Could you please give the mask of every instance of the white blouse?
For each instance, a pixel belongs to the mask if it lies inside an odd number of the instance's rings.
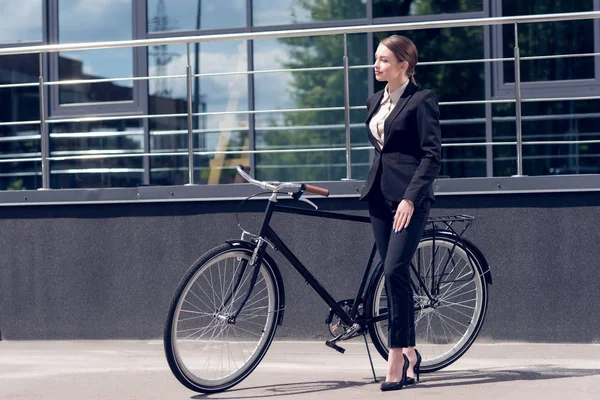
[[[389,87],[386,85],[382,99],[378,111],[374,114],[369,123],[370,132],[379,145],[380,150],[382,148],[384,141],[384,125],[385,121],[399,100],[408,85],[409,79],[401,86],[389,94]]]

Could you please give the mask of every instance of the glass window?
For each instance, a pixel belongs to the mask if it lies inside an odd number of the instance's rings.
[[[360,0],[303,0],[299,1],[291,0],[253,0],[253,11],[252,15],[254,26],[278,25],[285,25],[299,23],[317,22],[339,20],[366,18],[366,1]]]
[[[222,0],[218,1],[188,0],[148,0],[148,32],[184,31],[195,30],[220,29],[246,27],[246,0]]]
[[[16,122],[39,121],[39,92],[37,86],[27,87],[0,88],[0,122]],[[7,126],[0,126],[0,159],[11,159],[40,157],[40,150],[39,123]],[[35,189],[41,187],[41,163],[37,161],[22,161],[11,163],[0,162],[0,190]],[[0,85],[7,84],[20,84],[37,83],[39,72],[39,59],[38,54],[24,55],[4,56],[0,57]]]
[[[192,53],[190,57],[193,74],[216,74],[195,78],[192,88],[193,113],[209,113],[194,118],[194,148],[198,151],[216,152],[248,150],[248,114],[244,112],[248,110],[248,91],[247,64],[247,43],[240,41],[204,43],[190,46]],[[187,79],[183,78],[150,79],[149,88],[149,114],[162,114],[166,117],[150,118],[151,152],[179,152],[181,155],[156,156],[151,158],[151,183],[156,184],[182,184],[188,182],[188,160],[187,156],[188,132],[186,115],[172,115],[187,113]],[[195,183],[225,183],[232,182],[236,175],[231,168],[236,163],[249,163],[247,154],[212,154],[198,157],[195,163]],[[169,55],[166,59],[149,55],[149,76],[161,76],[185,75],[187,62],[186,45],[173,45],[165,47],[164,52]],[[226,75],[233,72],[243,72],[239,74]]]
[[[0,0],[0,39],[0,44],[27,42],[41,42],[43,39],[42,24],[42,0],[21,0],[17,1],[11,0]]]
[[[59,43],[89,42],[127,40],[133,39],[132,16],[132,5],[131,0],[107,0],[100,2],[92,2],[84,0],[59,0],[58,7],[59,19]],[[133,49],[112,49],[65,52],[59,53],[58,72],[58,80],[118,78],[125,78],[133,76]],[[59,86],[59,104],[73,104],[124,101],[133,101],[133,81],[117,81],[113,82],[91,83]]]
[[[141,120],[120,120],[114,121],[60,123],[50,124],[50,149],[52,157],[83,157],[78,159],[58,160],[50,161],[51,175],[51,188],[58,188],[123,187],[139,185],[143,183],[143,156],[138,156],[95,158],[83,158],[89,155],[114,156],[135,154],[143,152],[143,142],[144,138]]]
[[[309,71],[268,72],[255,74],[255,106],[257,110],[270,112],[256,114],[256,150],[290,150],[286,152],[270,154],[260,153],[256,155],[256,172],[260,179],[327,180],[338,180],[346,176],[345,136],[344,119],[343,36],[319,36],[321,37],[258,40],[254,42],[254,58],[255,70],[314,68],[328,67],[336,69]],[[363,106],[367,95],[367,81],[371,68],[350,69],[350,106]],[[348,35],[349,64],[354,67],[367,65],[366,34]],[[365,142],[363,133],[364,111],[351,112],[351,121],[355,127],[351,133],[357,144]],[[336,110],[301,110],[335,107]]]
[[[600,135],[597,128],[600,123],[600,115],[597,111],[600,106],[600,100],[587,101],[522,103],[523,157],[523,173],[530,176],[539,175],[588,174],[600,174],[600,168],[597,161],[600,156],[600,143],[576,143],[580,141],[600,141]],[[514,104],[506,105],[494,105],[494,141],[516,141]],[[516,174],[516,145],[494,146],[494,172],[496,176],[508,176]],[[549,144],[539,143],[546,141],[566,141],[564,144]]]
[[[484,8],[483,0],[397,0],[373,0],[373,14],[374,18],[396,17],[441,14],[448,14],[472,12],[482,12]]]
[[[594,53],[594,41],[588,39],[595,37],[593,20],[550,22],[530,24],[518,24],[520,57],[589,53]],[[525,82],[567,80],[574,79],[594,79],[594,57],[572,57],[570,58],[531,60],[521,60],[521,80]],[[577,12],[593,10],[593,0],[579,0],[571,2],[560,2],[545,0],[532,2],[502,1],[502,15],[506,16],[540,14]],[[514,50],[514,25],[503,25],[503,55],[512,57]],[[514,82],[514,62],[505,62],[504,67],[504,83]]]

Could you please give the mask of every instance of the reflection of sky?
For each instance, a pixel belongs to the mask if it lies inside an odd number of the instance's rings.
[[[0,43],[13,43],[27,41],[42,41],[42,0],[0,0]]]
[[[59,39],[61,43],[104,41],[129,40],[133,38],[132,31],[132,13],[131,0],[105,0],[101,1],[93,0],[59,0]],[[62,53],[67,57],[80,60],[84,63],[84,72],[91,75],[110,78],[129,77],[133,75],[133,49],[106,49],[104,50],[93,50]],[[127,82],[126,86],[132,86],[131,82]]]
[[[253,23],[255,26],[278,25],[300,23],[316,22],[332,20],[332,14],[338,15],[347,15],[349,10],[355,10],[358,15],[348,15],[347,17],[352,19],[357,18],[366,18],[366,0],[347,0],[338,6],[347,8],[344,10],[329,10],[326,3],[324,8],[322,0],[314,0],[308,1],[306,6],[302,7],[297,0],[253,0]],[[324,14],[317,10],[325,10]]]
[[[293,108],[295,103],[291,100],[288,88],[292,80],[292,76],[291,72],[280,72],[276,73],[255,74],[255,107],[257,110]],[[283,65],[289,60],[289,55],[286,46],[280,41],[275,39],[254,40],[254,68],[258,71],[263,70],[284,69]]]
[[[222,73],[242,71],[247,71],[246,42],[235,41],[235,42],[200,43],[199,69],[198,73]],[[168,64],[163,67],[158,66],[155,56],[149,56],[149,76],[170,75],[185,75],[187,63],[186,45],[167,45],[166,53],[171,56]],[[228,86],[235,85],[246,86],[246,75],[237,75],[206,77],[201,78],[201,93],[210,98],[218,98],[222,101],[227,101]],[[168,88],[171,92],[171,97],[183,99],[186,97],[186,78],[173,78],[168,80]],[[150,85],[150,93],[154,94],[157,89],[156,80],[151,80]],[[192,52],[190,58],[192,69],[194,66],[195,52],[193,44],[190,48]],[[150,49],[155,53],[155,49]]]
[[[206,112],[239,111],[248,109],[248,96],[247,77],[244,73],[234,75],[200,77],[200,92],[207,107]],[[247,71],[247,63],[246,42],[238,41],[226,41],[228,42],[200,43],[199,73],[221,73],[243,71]],[[158,67],[155,57],[149,57],[149,76],[176,75],[185,75],[187,62],[186,45],[172,45],[167,47],[166,52],[172,57],[165,67]],[[186,78],[170,78],[163,81],[151,80],[149,84],[150,94],[156,94],[162,83],[169,92],[171,98],[185,99],[187,95]],[[212,128],[219,127],[247,126],[247,114],[242,114],[231,116],[215,116],[207,118],[207,125]],[[192,68],[194,67],[194,52],[190,57]],[[194,46],[189,48],[193,52]]]
[[[246,26],[246,0],[164,0],[166,16],[168,20],[166,29],[157,26],[153,21],[157,16],[157,7],[159,0],[148,0],[148,10],[149,32],[181,30],[195,30],[197,18],[198,4],[201,3],[201,12],[200,29],[219,29],[241,27]]]
[[[272,25],[279,25],[296,23],[309,22],[312,20],[310,12],[298,5],[296,1],[292,0],[280,0],[276,1],[270,0],[253,0],[253,25],[257,26]]]
[[[125,40],[132,39],[132,13],[131,0],[59,0],[59,38],[61,43]]]
[[[100,78],[123,78],[133,76],[133,53],[131,49],[103,49],[101,50],[75,51],[69,52],[62,52],[61,56],[72,59],[78,60],[83,62],[83,73]],[[132,87],[132,81],[116,82],[114,84],[125,86]],[[60,79],[66,78],[61,70]]]

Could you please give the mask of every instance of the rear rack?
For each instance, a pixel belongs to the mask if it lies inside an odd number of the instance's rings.
[[[470,226],[476,217],[468,215],[460,214],[458,215],[433,217],[429,217],[427,224],[431,226],[434,231],[436,230],[449,231],[461,238],[464,233]],[[456,225],[460,225],[460,228],[455,230],[452,225]]]

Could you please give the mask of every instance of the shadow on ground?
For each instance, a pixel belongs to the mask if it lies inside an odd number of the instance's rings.
[[[527,369],[516,367],[509,369],[486,369],[438,372],[422,376],[422,381],[418,383],[419,389],[426,389],[461,386],[520,381],[534,381],[567,378],[594,376],[600,375],[600,369],[578,369],[566,368],[550,365],[539,365],[532,368],[528,366]],[[218,399],[252,399],[307,394],[331,391],[374,384],[372,379],[365,378],[361,381],[317,381],[255,386],[229,390],[218,394]],[[210,399],[213,395],[207,394],[200,394],[192,397],[192,399]],[[382,382],[384,377],[378,377]]]

